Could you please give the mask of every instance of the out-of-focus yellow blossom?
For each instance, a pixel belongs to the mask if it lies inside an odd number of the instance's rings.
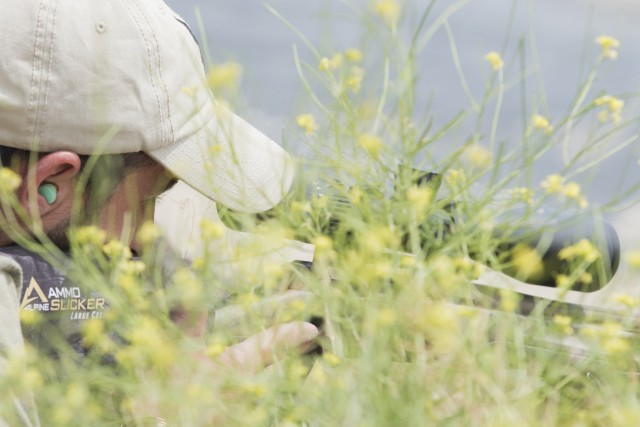
[[[362,83],[364,76],[364,71],[362,68],[355,66],[351,67],[349,75],[346,78],[345,83],[346,87],[354,93],[358,93],[361,89]]]
[[[600,121],[603,122],[609,119],[615,124],[619,123],[622,119],[622,111],[624,107],[624,101],[620,99],[613,96],[607,95],[599,97],[594,100],[594,105],[601,107],[606,107],[598,115]]]
[[[598,43],[602,50],[602,57],[613,60],[617,59],[618,53],[616,49],[620,47],[620,42],[616,38],[606,35],[602,35],[596,38],[597,45]]]
[[[501,53],[495,52],[497,51],[492,51],[485,55],[485,59],[490,65],[493,71],[498,71],[503,68],[504,64],[504,62],[500,54]]]
[[[209,146],[209,153],[213,156],[215,156],[222,152],[224,149],[223,145],[218,143],[214,143]]]
[[[596,247],[587,239],[582,239],[575,244],[566,247],[559,251],[558,257],[563,260],[573,260],[580,259],[592,264],[600,257],[600,253]]]
[[[359,49],[351,48],[352,49],[347,49],[345,53],[345,57],[348,62],[357,63],[358,63],[362,62],[363,58],[363,54],[362,53]]]
[[[207,219],[203,219],[200,224],[202,234],[205,240],[215,240],[224,237],[226,229],[223,223],[218,221],[212,221]]]
[[[576,200],[580,208],[584,209],[588,207],[588,203],[586,198],[581,194],[581,189],[580,185],[574,182],[568,182],[564,187],[563,192],[566,197]]]
[[[349,189],[348,194],[350,200],[353,205],[358,206],[359,206],[362,201],[363,195],[363,193],[359,186],[354,186]]]
[[[567,197],[575,199],[579,198],[579,197],[581,193],[581,189],[580,185],[574,182],[570,182],[565,185],[564,189],[564,193]]]
[[[379,310],[376,317],[376,324],[384,326],[389,325],[395,323],[397,319],[397,315],[395,311],[391,308],[384,308]]]
[[[500,306],[504,311],[512,313],[516,311],[519,306],[520,298],[517,293],[507,289],[500,289],[499,293],[500,295]]]
[[[530,205],[533,203],[533,199],[534,191],[526,187],[518,187],[511,189],[511,196],[514,201],[520,201]]]
[[[426,308],[421,320],[422,324],[421,326],[429,342],[437,353],[448,353],[456,348],[460,343],[460,315],[455,306],[443,303],[435,303]]]
[[[162,234],[160,228],[156,224],[151,221],[146,221],[139,230],[137,234],[137,238],[140,243],[144,245],[149,245],[156,241]]]
[[[486,148],[479,144],[472,144],[465,150],[464,155],[465,159],[473,166],[482,169],[488,168],[491,164],[493,159],[492,153]]]
[[[146,270],[146,266],[144,262],[139,260],[128,260],[123,262],[118,265],[119,273],[127,275],[138,275],[142,273]]]
[[[122,243],[121,241],[117,240],[111,240],[103,246],[102,251],[109,257],[113,259],[121,258],[122,257],[127,259],[131,258],[132,254],[130,248]]]
[[[188,307],[196,307],[204,303],[204,284],[201,278],[197,275],[189,268],[181,268],[176,271],[173,276],[173,281],[180,291],[179,296],[181,305]]]
[[[291,209],[293,212],[304,213],[310,213],[311,211],[311,205],[309,202],[305,202],[293,201],[291,204]]]
[[[333,250],[333,241],[330,237],[323,235],[318,235],[313,241],[315,248],[316,253],[325,253],[329,252]]]
[[[378,0],[374,2],[374,8],[375,12],[379,15],[386,24],[392,27],[396,25],[400,16],[401,10],[399,3],[395,0]]]
[[[587,285],[592,283],[593,281],[593,276],[592,274],[588,272],[585,272],[580,275],[579,280],[582,283]]]
[[[101,229],[96,226],[90,225],[92,226],[87,226],[81,227],[75,230],[73,234],[76,242],[80,245],[92,245],[101,248],[106,238],[106,231]]]
[[[321,58],[319,65],[319,71],[334,71],[339,68],[342,64],[342,54],[336,52],[331,58],[325,57]]]
[[[209,358],[215,359],[218,357],[226,350],[227,346],[221,343],[213,343],[207,347],[205,353]]]
[[[340,364],[341,360],[336,354],[328,352],[324,352],[322,356],[325,361],[331,366],[334,367]]]
[[[215,65],[210,68],[207,73],[207,83],[210,88],[214,90],[225,89],[234,89],[238,87],[242,75],[243,69],[242,64],[232,61],[227,62]]]
[[[564,194],[564,179],[562,176],[555,174],[546,177],[544,181],[541,184],[542,188],[549,194]]]
[[[20,311],[20,323],[24,326],[32,326],[38,324],[43,319],[39,311],[31,310],[24,310],[24,309]]]
[[[304,130],[307,135],[309,135],[315,132],[317,128],[317,124],[315,118],[312,114],[301,114],[296,117],[296,122],[299,127]]]
[[[543,131],[547,134],[551,134],[552,133],[554,128],[553,127],[548,120],[548,119],[541,115],[537,114],[535,114],[532,119],[532,123],[534,127],[534,128],[539,129]]]
[[[0,195],[4,195],[8,194],[13,193],[20,187],[22,181],[20,176],[10,169],[3,166],[0,170]]]
[[[561,331],[563,333],[567,335],[571,335],[575,332],[572,326],[571,327],[572,317],[559,314],[555,314],[553,318],[554,323]]]
[[[191,98],[195,98],[199,90],[199,86],[197,85],[194,85],[190,86],[185,86],[181,88],[181,92],[182,92]]]
[[[628,264],[632,267],[636,269],[640,268],[640,251],[636,250],[637,251],[631,251],[626,254],[625,258]]]
[[[432,202],[434,195],[434,190],[428,187],[415,186],[411,186],[406,193],[406,198],[412,210],[416,213],[421,217],[425,214],[425,212]]]
[[[467,182],[467,179],[465,171],[461,169],[448,170],[445,176],[445,181],[452,187],[456,188],[465,186]]]
[[[366,151],[373,157],[377,159],[379,158],[379,153],[383,146],[383,143],[380,137],[370,134],[360,134],[357,139],[358,145]]]
[[[555,281],[558,288],[563,289],[568,289],[573,283],[573,282],[569,276],[563,274],[559,274],[555,277]]]
[[[622,305],[629,309],[635,308],[640,306],[640,298],[636,297],[626,294],[615,294],[611,299],[612,302]]]
[[[104,330],[105,332],[104,324],[104,320],[100,319],[91,319],[83,323],[82,328],[82,334],[87,345],[91,345],[95,344],[98,340],[104,336]]]
[[[619,355],[626,354],[630,350],[631,346],[629,340],[621,336],[616,337],[612,337],[605,340],[602,344],[603,349],[609,354],[614,355]]]
[[[525,279],[534,279],[538,277],[542,274],[544,269],[541,256],[535,249],[523,244],[517,244],[512,252],[512,262],[517,275]]]

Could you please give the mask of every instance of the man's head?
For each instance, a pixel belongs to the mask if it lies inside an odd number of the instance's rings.
[[[133,177],[133,173],[126,174],[115,167],[137,153],[154,160],[149,168],[142,168],[138,178],[146,179],[169,171],[208,197],[235,210],[257,212],[268,209],[280,201],[289,189],[293,176],[292,165],[286,153],[268,138],[215,101],[207,88],[202,58],[195,38],[184,21],[159,0],[123,0],[116,2],[100,0],[11,0],[0,15],[0,26],[4,29],[0,47],[0,146],[34,154],[23,155],[22,171],[30,184],[23,193],[34,193],[42,182],[57,185],[57,201],[60,205],[73,193],[60,183],[73,179],[78,182],[84,167],[104,169],[103,178],[91,173],[91,193],[104,184],[100,179]],[[36,200],[45,216],[51,206],[41,203],[45,196],[19,194],[27,200]],[[100,159],[94,166],[88,156]]]
[[[170,187],[175,179],[159,164],[143,152],[100,156],[92,158],[67,151],[59,151],[51,153],[40,153],[0,147],[0,160],[19,175],[22,181],[16,195],[20,208],[27,216],[40,222],[49,239],[59,247],[65,249],[68,245],[67,231],[72,222],[77,225],[87,223],[98,224],[114,237],[121,237],[125,232],[129,234],[145,221],[153,219],[153,202],[156,196]],[[0,246],[12,243],[12,239],[0,227]],[[28,231],[34,226],[22,220],[20,228]],[[0,215],[7,228],[6,215]],[[128,228],[124,227],[125,214]]]

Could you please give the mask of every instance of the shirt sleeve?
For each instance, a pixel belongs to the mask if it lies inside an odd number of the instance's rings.
[[[7,373],[7,358],[18,355],[24,352],[24,344],[21,330],[19,313],[20,307],[19,300],[22,283],[22,272],[19,266],[9,258],[0,256],[0,380]],[[0,427],[17,426],[35,427],[40,426],[33,398],[30,394],[17,394],[3,386],[0,402]]]

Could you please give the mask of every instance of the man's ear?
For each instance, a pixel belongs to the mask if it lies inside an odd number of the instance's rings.
[[[42,218],[47,214],[58,209],[72,209],[75,189],[75,179],[81,170],[81,161],[78,154],[67,151],[57,151],[43,156],[36,161],[30,164],[27,170],[26,177],[18,193],[19,200],[24,209],[32,215],[36,214]]]

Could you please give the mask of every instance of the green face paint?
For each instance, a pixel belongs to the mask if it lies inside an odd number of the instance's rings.
[[[38,187],[38,194],[42,196],[46,200],[49,205],[53,204],[57,198],[57,188],[54,184],[50,183],[44,183]]]

